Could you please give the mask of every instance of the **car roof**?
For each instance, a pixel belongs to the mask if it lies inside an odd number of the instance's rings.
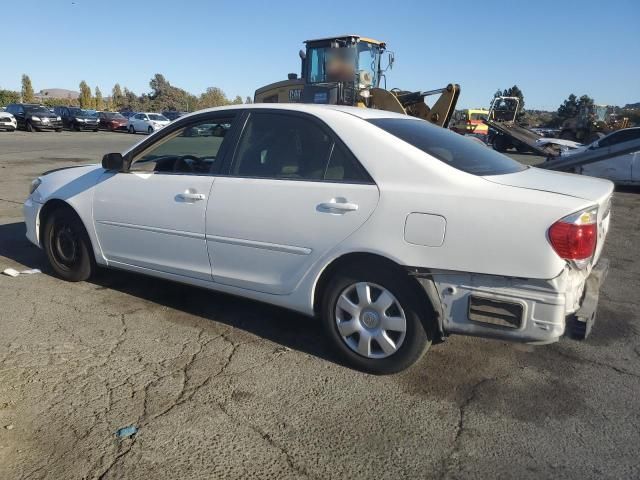
[[[253,104],[248,104],[230,105],[201,110],[193,113],[224,111],[242,109],[264,109],[302,112],[320,116],[329,111],[347,114],[366,120],[370,119],[383,118],[415,119],[415,117],[377,109],[335,105],[330,105],[291,103],[255,103]]]

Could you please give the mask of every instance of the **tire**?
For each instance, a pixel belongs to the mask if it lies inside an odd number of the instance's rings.
[[[93,132],[97,132],[100,130],[97,128],[93,130]]]
[[[79,132],[81,132],[82,129],[80,125],[76,125],[72,128],[76,131]]]
[[[410,278],[387,268],[353,266],[336,273],[330,281],[322,299],[322,321],[325,332],[335,350],[349,365],[359,370],[374,374],[390,374],[404,370],[420,359],[432,343],[434,319],[428,315],[415,289],[410,283]],[[392,328],[386,328],[384,319],[387,315],[395,320],[386,324]],[[361,295],[368,290],[368,299],[361,299]],[[363,332],[368,340],[362,340]],[[387,308],[382,310],[388,304]]]
[[[128,129],[128,131],[130,134],[134,134],[136,133],[135,131],[135,127],[134,129],[133,125],[130,125]]]
[[[492,145],[494,149],[495,150],[499,152],[506,152],[509,146],[507,140],[501,135],[496,135],[493,140]]]
[[[67,281],[76,282],[87,280],[95,269],[95,261],[90,240],[83,224],[74,211],[69,208],[61,208],[52,212],[46,219],[44,230],[43,245],[48,260],[56,276]]]
[[[524,144],[520,143],[518,143],[515,148],[516,148],[516,151],[521,154],[524,154],[529,152],[529,148]]]
[[[62,128],[56,128],[55,131],[57,132],[61,132],[62,130]]]
[[[32,124],[28,120],[25,125],[25,128],[27,132],[35,132],[35,130]]]
[[[153,132],[153,128],[152,127],[148,127],[147,132],[150,136]]]

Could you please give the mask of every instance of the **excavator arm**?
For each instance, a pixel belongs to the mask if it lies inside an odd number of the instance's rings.
[[[389,91],[379,88],[374,88],[370,90],[371,100],[371,106],[375,108],[413,116],[420,118],[442,127],[447,127],[456,107],[460,92],[460,87],[456,84],[450,84],[443,88],[434,90],[412,92],[396,90]],[[425,101],[425,97],[436,95],[440,95],[435,102],[430,108]]]

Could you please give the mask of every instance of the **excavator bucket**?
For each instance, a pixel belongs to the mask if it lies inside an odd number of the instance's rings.
[[[439,126],[446,128],[455,110],[460,93],[460,87],[456,84],[449,84],[445,88],[428,91],[408,92],[396,90],[389,91],[378,88],[374,88],[370,90],[373,108],[409,115],[420,118]],[[440,95],[431,108],[425,101],[426,97],[430,96],[440,94]]]

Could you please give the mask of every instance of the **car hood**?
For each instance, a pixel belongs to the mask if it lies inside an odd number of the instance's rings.
[[[514,187],[549,192],[573,197],[600,203],[610,196],[613,190],[613,183],[604,179],[546,170],[530,167],[522,171],[509,174],[488,176],[482,177],[491,182]]]

